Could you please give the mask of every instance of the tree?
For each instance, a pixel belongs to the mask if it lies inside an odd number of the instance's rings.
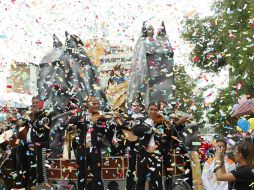
[[[254,67],[253,61],[254,57],[253,51],[254,47],[253,39],[254,33],[254,0],[239,0],[235,1],[229,0],[218,0],[213,4],[211,8],[215,15],[209,17],[201,18],[197,15],[194,17],[183,22],[184,28],[182,34],[183,38],[193,44],[194,48],[189,58],[193,60],[193,64],[207,71],[211,71],[215,72],[219,71],[221,67],[227,66],[228,67],[230,79],[228,88],[224,89],[212,105],[209,119],[211,123],[217,123],[219,133],[220,132],[225,132],[225,126],[232,124],[231,119],[232,107],[237,101],[237,97],[244,94],[247,94],[254,98],[254,77],[253,73]]]
[[[197,86],[193,79],[186,73],[184,66],[178,65],[176,66],[175,67],[174,72],[175,80],[174,78],[176,88],[175,92],[175,96],[177,101],[179,105],[179,111],[182,111],[194,115],[196,120],[200,120],[203,111],[204,103],[203,91],[197,91]]]
[[[230,132],[235,129],[232,128],[232,126],[234,126],[235,121],[231,119],[232,111],[232,106],[236,100],[236,97],[232,95],[232,90],[231,92],[230,88],[225,88],[227,89],[224,89],[219,92],[219,96],[217,98],[212,104],[209,110],[207,116],[208,114],[209,123],[210,123],[214,124],[215,130],[218,133],[225,135],[231,130]]]
[[[237,85],[238,83],[242,83],[243,87],[240,91],[243,93],[249,93],[254,96],[253,80],[254,76],[252,72],[254,68],[254,64],[250,64],[254,59],[253,51],[254,45],[253,41],[254,29],[254,1],[248,0],[239,0],[237,1],[226,0],[222,1],[218,1],[213,4],[212,9],[216,15],[204,18],[201,18],[196,15],[194,18],[186,20],[184,23],[185,28],[182,35],[185,39],[194,45],[194,48],[190,56],[195,65],[207,71],[213,71],[217,72],[219,68],[228,65],[230,74],[230,85]]]

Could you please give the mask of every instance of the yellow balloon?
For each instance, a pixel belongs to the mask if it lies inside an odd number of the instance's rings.
[[[254,118],[252,118],[248,119],[248,120],[250,124],[250,128],[253,129],[254,129]]]
[[[238,126],[237,125],[236,129],[238,132],[242,132],[242,129]]]

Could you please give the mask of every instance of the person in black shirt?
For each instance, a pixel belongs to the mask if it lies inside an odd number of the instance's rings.
[[[216,148],[215,159],[215,167],[214,172],[216,173],[216,177],[218,181],[228,181],[229,183],[229,189],[232,190],[250,190],[254,189],[254,147],[252,143],[248,142],[241,142],[237,147],[235,152],[234,153],[234,158],[238,166],[236,170],[226,174],[225,167],[222,162],[222,150],[220,147]]]
[[[51,123],[51,118],[50,113],[45,111],[43,108],[43,102],[41,101],[39,96],[36,96],[32,98],[32,105],[29,124],[30,126],[30,130],[27,135],[31,142],[32,143],[28,146],[32,146],[34,147],[30,149],[35,151],[33,152],[35,153],[31,153],[32,157],[30,163],[34,162],[30,167],[30,180],[37,183],[46,183],[48,182],[46,169],[45,163],[46,157],[46,151],[49,147],[49,135]],[[36,180],[33,179],[35,178]]]
[[[104,186],[102,178],[102,149],[106,146],[110,146],[113,136],[113,129],[116,127],[109,124],[111,122],[106,122],[102,115],[99,111],[100,107],[99,100],[95,97],[89,95],[87,102],[85,102],[87,110],[82,115],[82,116],[73,124],[77,126],[77,137],[75,138],[76,144],[76,154],[78,169],[78,190],[84,190],[84,188],[90,190],[103,190]],[[87,172],[88,166],[90,166],[92,177],[91,186],[92,187],[88,186],[87,179],[88,174]]]
[[[156,103],[150,103],[148,107],[148,117],[143,117],[135,119],[138,121],[133,127],[133,133],[139,137],[138,141],[139,141],[138,149],[137,164],[137,178],[136,190],[144,190],[146,181],[150,179],[149,184],[149,189],[158,190],[163,189],[162,184],[162,143],[163,145],[162,137],[163,133],[164,135],[165,126],[163,123],[163,117],[158,114],[159,109],[159,105]]]
[[[136,167],[137,152],[138,152],[136,144],[139,142],[137,140],[133,141],[129,139],[126,144],[127,145],[128,153],[128,168],[126,176],[126,189],[130,190],[134,190],[136,185],[135,177]],[[130,126],[136,118],[145,117],[144,113],[142,113],[142,107],[141,102],[135,101],[132,104],[132,108],[130,113],[128,115],[128,119],[126,120],[127,126]]]

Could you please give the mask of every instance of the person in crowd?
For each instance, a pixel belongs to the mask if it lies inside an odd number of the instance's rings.
[[[204,166],[202,172],[202,181],[203,185],[206,190],[228,190],[228,183],[223,181],[217,181],[214,171],[214,167],[216,163],[214,156],[213,158],[209,158],[204,164]],[[226,148],[227,148],[227,144],[225,140],[223,139],[220,139],[216,140],[216,148],[219,147],[221,147],[223,152],[222,153],[222,159],[224,163],[226,172],[230,172],[234,170],[235,169],[235,165],[234,161],[230,160],[225,154]]]
[[[26,138],[29,127],[28,118],[25,117],[26,110],[18,110],[16,117],[17,119],[17,125],[18,133],[17,137],[15,141],[16,143],[16,148],[15,146],[16,152],[16,165],[17,173],[16,184],[16,188],[27,188],[29,179],[28,173],[29,167],[28,158],[26,152],[27,154],[27,147]]]
[[[165,189],[172,189],[172,178],[173,180],[172,171],[172,165],[171,167],[172,161],[172,155],[171,157],[173,147],[172,140],[172,136],[173,134],[171,130],[164,130],[167,131],[167,135],[166,133],[162,138],[163,143],[162,146],[163,163],[165,175],[166,177],[165,182],[164,180]],[[165,118],[171,123],[167,122],[167,127],[171,128],[172,123],[173,125],[173,120],[170,121],[169,118],[170,118],[169,113],[172,113],[173,111],[172,107],[169,105],[164,101],[159,101],[159,110],[158,114],[162,115]]]
[[[136,182],[136,166],[137,152],[138,152],[136,144],[137,144],[137,141],[138,137],[136,140],[132,140],[127,138],[125,145],[127,146],[128,158],[128,169],[126,175],[126,189],[131,190],[135,190]],[[131,111],[128,115],[128,117],[125,121],[124,125],[129,126],[131,125],[131,122],[137,118],[145,117],[145,115],[143,112],[142,106],[140,101],[136,100],[137,101],[132,102],[132,107]],[[129,130],[133,130],[132,128]]]
[[[130,109],[129,115],[133,118],[135,119],[136,118],[145,116],[144,115],[144,108],[141,102],[142,101],[136,100],[132,102],[131,111]]]
[[[116,109],[116,108],[124,112],[125,106],[126,90],[128,85],[128,81],[126,80],[124,72],[124,68],[120,65],[115,65],[111,71],[109,80],[105,89],[105,92],[108,100],[112,109]]]
[[[164,101],[159,101],[160,111],[159,109],[160,114],[163,114],[164,110],[164,109],[168,108],[168,104]]]
[[[223,155],[224,151],[223,147],[218,147],[216,148],[215,157],[215,162],[214,171],[216,175],[216,179],[219,181],[228,181],[229,183],[229,189],[232,190],[249,190],[254,189],[254,148],[253,143],[246,141],[242,141],[237,145],[235,150],[234,153],[235,162],[237,163],[237,169],[230,172],[227,172],[225,168],[225,162],[223,162]]]
[[[159,104],[155,103],[150,103],[148,107],[148,117],[137,118],[136,125],[134,125],[133,130],[134,134],[138,136],[139,138],[137,165],[137,179],[136,190],[144,190],[146,181],[149,180],[149,189],[160,190],[162,189],[162,139],[161,137],[164,132],[163,117],[158,114],[159,110]]]
[[[203,137],[199,136],[199,141],[200,139],[201,144],[199,148],[199,151],[198,152],[200,157],[201,163],[201,168],[203,168],[205,162],[207,161],[208,157],[208,151],[213,147],[212,144],[205,140]]]
[[[80,106],[80,104],[76,96],[72,96],[74,97],[71,97],[68,103],[67,102],[66,112],[64,112],[68,114],[66,121],[64,125],[65,130],[64,135],[62,138],[63,142],[64,140],[63,147],[63,151],[62,158],[70,160],[75,159],[76,149],[76,141],[72,140],[75,138],[76,134],[77,126],[73,124],[73,121],[74,121],[81,118],[82,110]],[[72,119],[72,122],[69,121],[71,121]]]
[[[172,189],[173,187],[173,175],[175,175],[179,172],[180,172],[177,168],[177,167],[172,166],[175,164],[175,160],[178,160],[178,163],[185,163],[184,166],[184,170],[190,169],[190,165],[189,158],[186,153],[187,153],[186,146],[184,146],[184,142],[180,139],[183,139],[183,136],[182,136],[185,125],[185,123],[189,122],[188,118],[184,117],[180,117],[175,115],[175,110],[177,109],[177,105],[174,102],[166,106],[166,103],[161,101],[160,106],[161,110],[160,111],[164,118],[164,124],[165,126],[164,135],[162,135],[162,147],[163,163],[165,175],[165,179],[164,184],[165,189]],[[188,179],[189,178],[187,182],[191,185],[191,174],[189,171],[188,175]],[[181,157],[178,155],[182,155]]]
[[[31,154],[30,161],[30,180],[34,183],[48,183],[47,174],[45,163],[46,157],[46,151],[49,147],[49,137],[51,122],[51,118],[50,113],[43,109],[43,103],[40,98],[39,96],[34,96],[32,99],[32,104],[29,123],[30,127],[28,132],[27,135],[27,139],[26,139],[29,144],[30,156]]]
[[[2,128],[1,143],[1,147],[3,150],[10,149],[10,142],[14,136],[15,137],[17,135],[17,131],[16,129],[17,123],[17,119],[15,114],[13,113],[8,113],[6,117],[6,122],[3,126]]]
[[[253,143],[254,140],[252,139],[254,138],[251,133],[252,132],[247,132],[245,135],[246,141],[248,141],[252,143]]]
[[[27,129],[28,129],[28,124],[27,120],[23,117],[23,110],[21,109],[15,109],[12,114],[11,118],[8,118],[8,124],[9,130],[6,132],[10,133],[6,136],[6,142],[4,143],[8,146],[6,146],[6,158],[4,162],[1,166],[2,173],[5,179],[6,184],[7,188],[26,188],[27,186],[28,176],[27,177],[28,169],[28,164],[26,158],[26,147],[25,145]],[[12,175],[16,177],[13,179],[13,183],[10,183],[10,175]]]
[[[84,104],[87,109],[84,112],[81,117],[78,117],[74,123],[77,127],[77,137],[75,138],[76,144],[77,150],[76,148],[77,153],[76,156],[78,168],[78,190],[84,190],[84,188],[93,189],[100,190],[104,190],[104,185],[102,179],[101,173],[102,161],[102,148],[111,141],[113,137],[113,133],[111,127],[107,122],[100,122],[100,118],[103,117],[99,111],[100,109],[100,104],[98,99],[93,96],[89,96],[87,100]],[[87,169],[90,165],[92,180],[89,188],[87,185]],[[72,121],[69,122],[72,123]]]
[[[19,128],[18,122],[17,118],[16,111],[13,110],[11,114],[8,114],[7,119],[7,124],[6,129],[9,129],[5,132],[4,136],[4,140],[3,147],[6,152],[6,157],[5,161],[1,164],[0,175],[1,177],[4,181],[5,185],[9,188],[17,188],[21,187],[21,181],[20,176],[18,171],[20,163],[19,157],[20,159],[20,157],[18,149],[18,141],[16,141],[18,138],[19,132],[18,134]],[[13,174],[17,176],[15,179],[7,180],[9,179],[7,178],[11,176],[10,173],[13,172]],[[6,170],[6,168],[5,163],[7,166],[10,165],[8,169],[11,171]]]

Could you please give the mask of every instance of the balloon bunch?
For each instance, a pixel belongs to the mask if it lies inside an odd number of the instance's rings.
[[[239,119],[237,123],[237,130],[240,131],[246,132],[251,129],[254,130],[254,118],[251,118],[247,120],[243,118],[241,119]]]

